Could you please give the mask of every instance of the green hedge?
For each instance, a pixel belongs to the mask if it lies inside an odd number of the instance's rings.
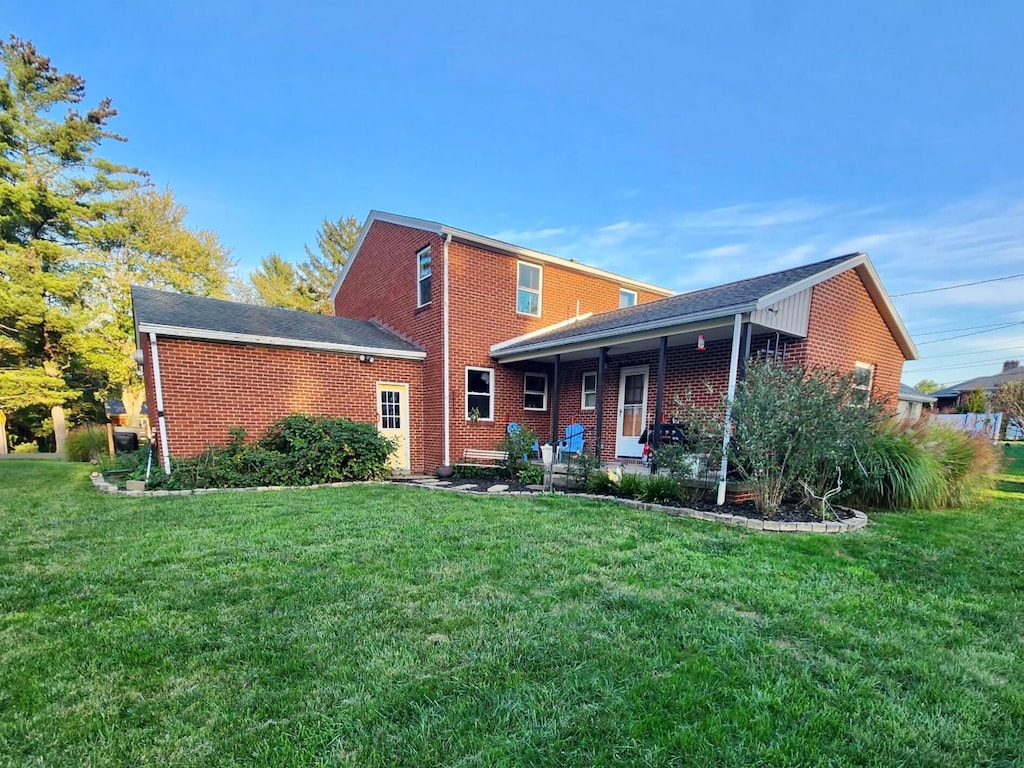
[[[150,485],[154,488],[179,489],[258,486],[263,485],[308,485],[332,482],[382,479],[386,475],[388,458],[394,447],[393,442],[380,434],[374,425],[345,419],[294,414],[276,422],[256,441],[247,444],[244,429],[232,429],[230,443],[222,447],[212,446],[200,456],[173,461],[170,476],[158,471],[151,474]]]

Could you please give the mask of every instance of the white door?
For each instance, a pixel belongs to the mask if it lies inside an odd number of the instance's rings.
[[[645,366],[637,367],[623,368],[620,373],[616,443],[616,456],[641,458],[643,445],[638,441],[646,425],[647,416],[646,412],[649,368]]]
[[[389,459],[389,466],[393,471],[406,472],[410,471],[408,386],[404,384],[377,383],[377,408],[379,416],[378,429],[383,435],[396,442],[396,447]]]

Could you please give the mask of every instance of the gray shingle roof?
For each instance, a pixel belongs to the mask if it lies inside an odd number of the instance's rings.
[[[937,398],[933,395],[926,394],[912,387],[900,383],[899,390],[898,399],[911,402],[934,403]]]
[[[679,325],[698,319],[730,315],[739,308],[747,308],[762,298],[807,279],[860,255],[855,253],[841,256],[798,267],[673,296],[621,309],[596,314],[577,322],[500,348],[501,356],[526,349],[532,349],[539,345],[554,346],[597,334],[627,332],[638,326]]]
[[[975,389],[979,389],[990,392],[996,390],[1000,385],[1019,378],[1024,377],[1024,368],[1018,367],[998,374],[974,378],[932,393],[936,398],[945,398],[956,397],[962,392],[971,391]]]
[[[241,336],[288,340],[298,347],[305,342],[320,346],[327,345],[393,351],[399,353],[421,353],[418,347],[372,322],[241,303],[132,286],[131,290],[136,326],[167,326],[218,335],[228,334]]]

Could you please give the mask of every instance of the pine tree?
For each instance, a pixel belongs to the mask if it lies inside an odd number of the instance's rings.
[[[77,75],[59,72],[30,42],[11,36],[8,42],[0,42],[0,64],[3,70],[0,82],[0,410],[7,412],[31,406],[50,407],[59,452],[63,447],[63,406],[82,395],[68,375],[82,346],[82,330],[90,322],[85,300],[91,282],[100,277],[99,268],[89,256],[117,238],[122,226],[118,219],[116,194],[137,185],[140,171],[96,157],[95,150],[104,140],[125,141],[106,127],[116,113],[108,98],[83,114],[77,108],[85,96],[85,81]]]
[[[250,278],[257,300],[260,304],[310,312],[315,311],[315,299],[299,277],[295,266],[275,253],[264,257],[259,268],[250,274]]]
[[[333,307],[328,299],[328,295],[356,240],[360,229],[360,222],[354,217],[343,217],[334,222],[325,218],[317,235],[318,252],[305,245],[306,261],[298,266],[300,281],[313,299],[313,311],[325,314],[333,314]]]

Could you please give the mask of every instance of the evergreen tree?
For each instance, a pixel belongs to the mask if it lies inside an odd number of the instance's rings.
[[[261,262],[261,266],[250,275],[250,281],[260,304],[310,312],[315,311],[315,298],[311,294],[305,283],[300,280],[295,266],[275,253],[264,257]]]
[[[82,114],[77,108],[85,96],[85,80],[71,73],[61,73],[30,42],[13,36],[0,44],[0,256],[0,411],[9,412],[35,405],[50,408],[58,451],[63,449],[63,406],[82,395],[69,374],[83,343],[82,329],[89,325],[89,311],[84,300],[99,270],[88,254],[104,248],[120,234],[116,194],[137,185],[140,171],[96,157],[95,150],[105,140],[124,141],[106,125],[117,114],[108,98]]]
[[[325,314],[333,314],[333,306],[329,300],[328,295],[356,240],[360,229],[360,222],[354,217],[343,217],[334,222],[325,218],[317,235],[317,251],[305,245],[306,261],[298,266],[300,279],[313,299],[313,311]]]

